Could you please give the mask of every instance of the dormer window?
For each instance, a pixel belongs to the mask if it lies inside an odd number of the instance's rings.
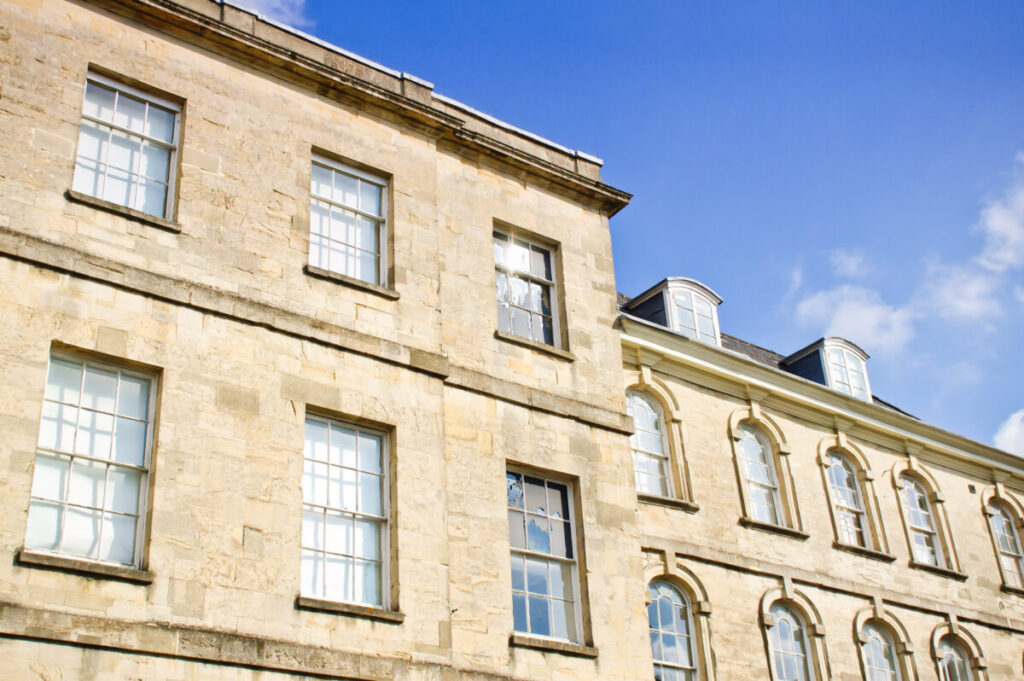
[[[683,336],[711,345],[721,346],[717,309],[722,300],[714,291],[693,279],[677,277],[670,277],[632,299],[623,308],[628,313],[666,327]]]
[[[825,337],[782,360],[779,365],[784,370],[864,401],[871,402],[872,398],[866,368],[867,354],[853,343],[839,337]]]
[[[697,292],[688,288],[684,289],[680,288],[672,291],[672,300],[676,317],[675,330],[680,333],[690,338],[713,345],[719,345],[719,338],[716,309],[709,299]]]
[[[870,400],[867,384],[867,379],[864,359],[858,356],[849,349],[841,347],[827,347],[827,366],[830,387],[863,400]]]

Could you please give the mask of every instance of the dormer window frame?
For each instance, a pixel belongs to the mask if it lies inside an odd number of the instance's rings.
[[[855,345],[843,339],[834,337],[827,337],[821,343],[819,354],[828,386],[834,390],[869,403],[873,402],[869,379],[866,367],[867,354]],[[849,376],[851,359],[859,363],[857,369],[863,377],[865,393],[863,397],[854,392],[853,383]],[[849,392],[841,387],[843,383],[836,374],[838,373],[830,355],[834,351],[840,352],[843,359],[843,368],[847,374],[847,380],[844,384],[849,387]]]
[[[718,317],[718,307],[722,301],[721,297],[708,287],[693,279],[678,277],[667,278],[661,293],[664,297],[666,320],[671,330],[692,340],[715,346],[721,347],[721,335]],[[714,342],[705,339],[707,334],[702,338],[699,319],[700,315],[698,311],[698,300],[710,307],[710,317],[714,333]],[[690,334],[682,329],[680,310],[675,297],[680,294],[685,294],[689,297],[692,326],[694,335]]]

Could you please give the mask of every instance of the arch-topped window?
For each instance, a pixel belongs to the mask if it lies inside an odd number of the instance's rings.
[[[1024,555],[1018,530],[1020,519],[1014,510],[1003,500],[993,499],[986,507],[993,543],[996,551],[1000,569],[1005,586],[1015,589],[1024,589]]]
[[[874,549],[874,543],[868,526],[864,502],[857,476],[857,468],[850,459],[839,451],[832,449],[827,454],[827,470],[835,516],[838,540],[845,544]]]
[[[940,681],[972,681],[972,677],[970,672],[969,655],[965,648],[958,640],[951,636],[946,636],[941,639],[938,645],[937,657]]]
[[[656,580],[650,583],[648,589],[650,600],[648,611],[650,639],[654,664],[654,676],[657,681],[699,681],[695,642],[695,634],[691,605],[687,596],[668,582]]]
[[[768,629],[768,637],[776,681],[816,681],[817,678],[810,655],[805,622],[799,613],[783,604],[775,602],[768,611],[774,621]]]
[[[742,425],[739,429],[740,435],[737,446],[749,506],[747,511],[751,519],[774,525],[787,525],[782,508],[777,469],[772,447],[768,439],[760,429],[749,425]]]
[[[897,653],[894,638],[886,628],[873,622],[869,622],[863,626],[861,637],[862,641],[861,646],[865,672],[865,681],[903,681],[897,660]]]
[[[928,492],[922,481],[908,474],[904,474],[899,477],[900,496],[905,515],[905,521],[913,557],[916,562],[943,568],[947,567],[947,561],[943,549]]]
[[[634,432],[630,437],[634,468],[636,489],[641,493],[667,497],[672,495],[671,466],[665,420],[660,406],[646,396],[636,392],[628,392],[627,397],[627,408],[633,420]]]

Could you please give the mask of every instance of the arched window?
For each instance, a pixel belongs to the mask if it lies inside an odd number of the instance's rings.
[[[765,436],[757,429],[747,425],[743,425],[739,427],[740,435],[737,445],[749,505],[748,512],[751,519],[774,525],[787,525],[782,510],[776,465],[771,445]]]
[[[794,611],[780,603],[776,603],[768,610],[774,621],[767,631],[775,674],[774,681],[816,681],[814,666],[809,656],[809,649],[805,624],[802,618]]]
[[[868,525],[863,501],[855,467],[846,457],[836,450],[828,451],[827,470],[835,516],[838,539],[841,543],[868,548],[875,548]]]
[[[649,584],[648,590],[651,601],[648,606],[649,627],[654,669],[654,678],[659,681],[698,681],[699,677],[694,644],[694,630],[691,607],[685,595],[667,582],[654,581]]]
[[[865,673],[865,681],[903,681],[897,661],[896,647],[892,635],[883,627],[873,623],[868,623],[863,627],[861,639],[861,649],[863,657]]]
[[[925,488],[918,480],[906,473],[899,477],[900,498],[904,509],[908,535],[914,560],[922,564],[945,568],[947,563],[936,526],[931,504]]]
[[[946,636],[940,640],[937,651],[938,665],[940,681],[973,681],[970,673],[969,656],[961,643],[951,636]]]
[[[660,407],[644,395],[631,391],[627,396],[627,408],[632,417],[635,431],[630,437],[634,466],[636,489],[642,493],[665,497],[672,496],[668,441],[665,430],[665,423]]]
[[[1024,589],[1024,561],[1019,534],[1017,529],[1018,519],[1015,513],[1002,501],[993,500],[988,504],[987,509],[992,537],[997,554],[1003,579],[1006,586],[1018,589]]]

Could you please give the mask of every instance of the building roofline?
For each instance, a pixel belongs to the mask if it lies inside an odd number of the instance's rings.
[[[843,419],[903,443],[910,454],[917,448],[931,451],[1010,473],[1024,479],[1024,459],[1015,455],[919,420],[905,412],[849,396],[812,381],[756,361],[738,352],[689,339],[652,322],[620,312],[618,321],[624,343],[649,352],[656,352],[719,378],[776,396],[789,402]]]
[[[595,208],[610,217],[627,205],[633,196],[600,181],[600,171],[603,161],[598,157],[569,148],[478,111],[458,101],[434,92],[432,82],[383,66],[246,7],[243,0],[82,0],[85,4],[102,9],[246,65],[298,85],[321,96],[351,104],[374,114],[405,118],[438,140],[458,148],[459,152],[506,168],[520,177],[525,176],[546,189]]]
[[[831,344],[836,344],[848,347],[856,353],[860,355],[863,360],[867,360],[870,356],[867,352],[853,342],[841,337],[835,336],[826,336],[818,339],[782,359],[780,363],[785,364],[790,364],[815,351],[819,348]]]

